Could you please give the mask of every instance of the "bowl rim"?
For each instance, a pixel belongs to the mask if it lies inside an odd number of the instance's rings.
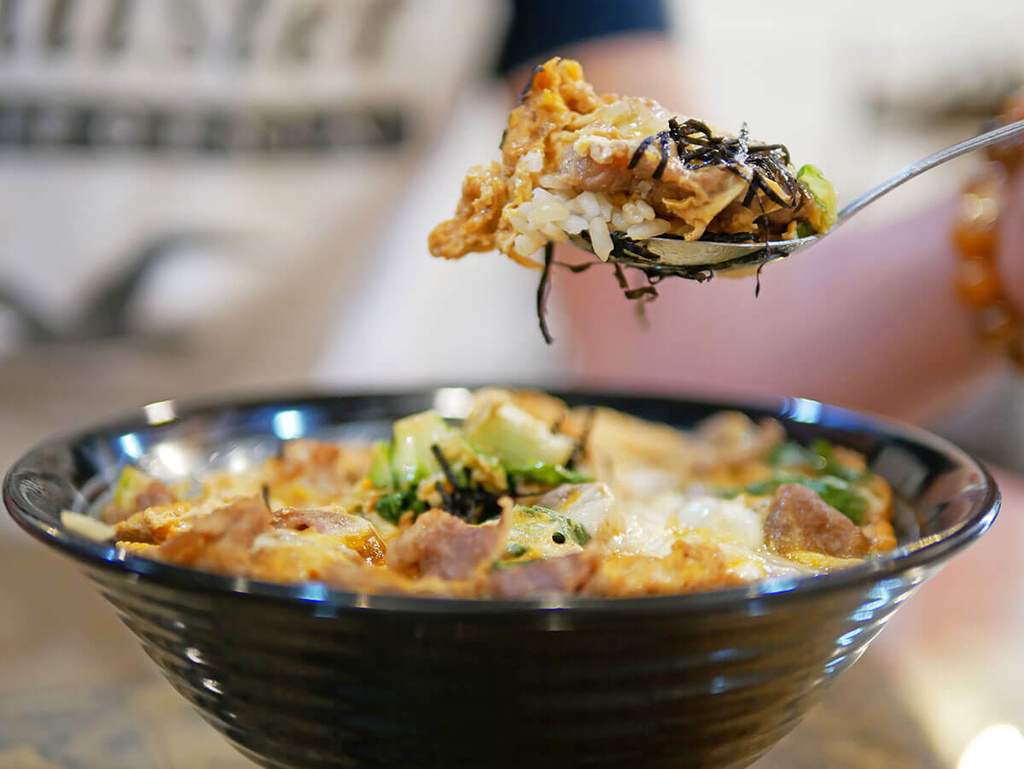
[[[354,592],[315,583],[284,584],[218,574],[168,564],[135,555],[113,545],[95,542],[44,522],[18,501],[14,482],[40,453],[73,446],[101,435],[152,427],[144,406],[80,429],[52,436],[21,456],[5,474],[2,489],[4,503],[12,519],[35,539],[90,567],[169,588],[195,593],[226,595],[288,603],[312,604],[335,610],[370,609],[396,613],[482,615],[513,613],[548,613],[569,610],[579,613],[694,612],[729,611],[755,600],[770,602],[804,598],[882,582],[926,566],[937,567],[989,530],[1000,508],[1001,496],[997,483],[985,466],[968,452],[923,428],[872,413],[795,397],[727,400],[674,396],[656,392],[550,388],[543,391],[577,400],[608,399],[653,404],[660,401],[682,406],[771,414],[783,421],[842,428],[857,433],[873,433],[921,445],[978,474],[985,493],[960,523],[945,531],[910,542],[853,566],[825,574],[767,578],[739,587],[701,592],[627,598],[540,597],[525,599],[450,598]],[[315,389],[281,394],[160,401],[172,405],[174,416],[156,427],[231,410],[247,410],[339,399],[380,400],[427,397],[447,387],[427,387],[387,390],[339,390]]]

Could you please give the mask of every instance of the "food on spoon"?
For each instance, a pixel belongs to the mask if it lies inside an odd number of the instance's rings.
[[[596,94],[577,61],[555,57],[536,69],[518,107],[512,112],[501,145],[501,161],[472,168],[466,177],[454,218],[435,227],[428,240],[432,255],[456,259],[470,252],[498,250],[522,264],[537,267],[530,256],[550,242],[566,242],[572,236],[584,237],[603,261],[625,240],[638,241],[669,234],[686,240],[723,239],[733,242],[790,239],[827,230],[834,223],[837,199],[833,187],[813,165],[795,169],[785,146],[750,140],[744,127],[738,136],[727,135],[699,120],[679,118],[649,98]]]
[[[250,470],[210,475],[198,491],[145,495],[158,482],[130,466],[103,511],[120,546],[136,555],[203,570],[278,582],[318,581],[347,590],[470,598],[528,598],[542,595],[635,596],[711,590],[780,575],[813,575],[851,565],[894,546],[891,490],[858,453],[820,441],[808,448],[787,441],[780,425],[771,419],[755,423],[739,412],[723,412],[688,433],[608,409],[574,408],[541,393],[485,390],[475,393],[467,416],[456,423],[431,410],[395,421],[390,440],[371,444],[329,444],[303,439],[285,443],[281,456]]]

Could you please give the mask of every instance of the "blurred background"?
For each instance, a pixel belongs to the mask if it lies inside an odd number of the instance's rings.
[[[510,104],[510,84],[495,71],[511,17],[510,4],[469,0],[0,0],[0,465],[7,466],[35,440],[156,400],[286,388],[380,389],[425,383],[528,382],[544,385],[571,383],[570,348],[543,344],[532,307],[537,276],[496,255],[478,255],[453,264],[431,258],[425,246],[429,229],[452,213],[466,168],[495,157]],[[796,159],[820,165],[847,201],[909,161],[974,133],[1024,81],[1024,5],[1019,1],[857,0],[666,1],[673,50],[658,77],[683,82],[689,102],[677,108],[735,131],[746,120],[754,135],[785,140]],[[994,724],[1024,725],[1024,674],[1000,683],[987,676],[984,706],[977,704],[983,674],[974,656],[1011,654],[1008,644],[979,651],[976,638],[970,656],[950,666],[948,645],[899,668],[913,711],[947,766],[1011,766],[961,761],[969,741]],[[1017,376],[1003,370],[986,377],[954,407],[927,417],[926,422],[1002,466],[1024,468],[1024,391]],[[849,226],[870,228],[952,198],[977,159],[967,157],[910,184]],[[956,696],[935,698],[935,666],[945,669]],[[556,335],[566,322],[555,293],[551,316]],[[17,538],[5,518],[0,524],[0,548]],[[36,619],[19,603],[27,632]]]
[[[30,434],[69,427],[85,401],[89,415],[165,398],[306,384],[364,388],[444,381],[564,382],[573,350],[541,343],[531,306],[536,277],[502,258],[483,255],[452,264],[429,258],[424,243],[431,227],[452,212],[466,168],[494,157],[509,106],[509,88],[494,72],[511,13],[506,2],[387,0],[0,0],[0,405],[7,423]],[[1024,73],[1024,9],[1015,0],[993,0],[968,6],[953,2],[740,2],[666,1],[674,47],[658,78],[678,80],[688,103],[678,108],[734,130],[745,120],[755,135],[785,138],[795,157],[818,163],[848,200],[905,163],[978,130]],[[996,376],[956,411],[929,420],[1004,465],[1023,463],[1007,425],[1024,423],[1014,379]],[[959,180],[977,159],[967,158],[908,186],[856,221],[863,228],[954,197]],[[982,441],[969,428],[981,422],[989,435]],[[552,326],[562,326],[555,292]]]

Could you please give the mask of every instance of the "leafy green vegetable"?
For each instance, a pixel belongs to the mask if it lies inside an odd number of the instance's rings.
[[[838,207],[838,195],[832,182],[825,178],[821,171],[817,167],[808,164],[801,167],[797,173],[797,181],[809,192],[815,203],[814,209],[808,221],[817,232],[825,232],[835,224]]]
[[[834,446],[826,440],[817,440],[808,448],[792,441],[781,444],[775,448],[768,458],[768,464],[777,467],[805,467],[815,475],[833,476],[852,483],[865,483],[871,480],[873,474],[847,466],[834,458]]]
[[[594,481],[592,477],[579,471],[568,469],[563,466],[543,463],[537,463],[533,465],[507,468],[508,474],[546,485],[556,485],[564,483],[584,483]]]
[[[393,524],[397,525],[405,511],[411,511],[417,515],[427,509],[427,503],[417,498],[413,490],[406,490],[385,495],[378,499],[375,505],[376,512],[385,520]]]
[[[512,403],[502,403],[472,420],[465,428],[466,438],[480,451],[498,458],[507,467],[527,467],[539,464],[566,465],[576,445],[570,436],[552,432],[546,424]]]
[[[115,506],[123,510],[132,509],[138,496],[146,489],[153,479],[135,466],[127,465],[123,469],[112,494],[112,501]]]
[[[872,473],[850,467],[834,459],[834,453],[832,444],[824,440],[818,440],[811,446],[811,451],[823,460],[822,474],[835,476],[852,483],[865,483],[871,481]]]
[[[398,420],[394,423],[391,456],[391,468],[398,488],[402,489],[414,486],[425,477],[440,472],[440,467],[431,449],[435,444],[453,431],[435,411],[427,411]]]
[[[820,470],[824,468],[824,462],[821,456],[798,443],[789,440],[777,446],[768,457],[768,463],[774,467],[807,466],[815,470]]]
[[[556,524],[555,533],[561,533],[567,540],[571,540],[581,546],[585,546],[590,540],[590,536],[583,525],[558,512],[539,506],[521,507],[522,512],[537,514],[547,518]]]
[[[853,523],[860,525],[863,521],[868,505],[867,500],[850,486],[842,486],[834,484],[823,484],[821,488],[814,488],[825,502],[848,517]]]
[[[393,488],[394,480],[391,464],[391,446],[389,442],[383,441],[378,441],[373,444],[371,451],[371,460],[368,477],[375,488]]]
[[[513,543],[506,548],[505,557],[512,559],[518,558],[528,553],[529,552],[529,548],[519,543]]]

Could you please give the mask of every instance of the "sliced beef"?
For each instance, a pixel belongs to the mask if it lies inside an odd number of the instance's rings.
[[[493,598],[516,599],[555,594],[564,595],[574,595],[591,577],[600,564],[600,554],[591,550],[585,550],[573,554],[506,565],[491,572],[486,583],[485,592]]]
[[[119,506],[112,501],[105,505],[102,512],[102,517],[105,522],[114,525],[126,520],[136,514],[147,510],[153,507],[170,505],[178,501],[177,495],[165,484],[158,480],[151,480],[141,492],[123,506]]]
[[[355,445],[344,446],[308,439],[296,439],[283,444],[276,482],[287,482],[300,478],[321,494],[338,494],[350,488],[361,480],[369,472],[370,450],[368,446]]]
[[[158,480],[154,480],[136,497],[135,506],[136,511],[159,505],[165,505],[172,504],[178,501],[176,494],[165,484]]]
[[[135,513],[115,524],[117,541],[124,541],[151,544],[160,544],[177,535],[189,530],[194,516],[177,506],[156,506]]]
[[[838,557],[861,557],[869,551],[869,543],[857,526],[842,513],[830,506],[814,490],[799,484],[784,484],[777,489],[764,524],[766,540],[777,551],[783,553],[799,550],[812,551]]]
[[[269,528],[271,517],[270,511],[261,495],[239,499],[197,520],[191,530],[179,534],[169,539],[159,547],[158,558],[167,562],[215,572],[236,575],[247,575],[251,569],[253,544],[258,536]]]
[[[497,559],[505,546],[506,528],[504,522],[497,524],[472,525],[442,510],[432,509],[422,514],[414,524],[390,543],[388,551],[388,568],[404,575],[414,577],[436,577],[448,580],[470,579],[480,567]]]
[[[593,537],[605,521],[619,517],[621,512],[612,490],[604,483],[594,482],[582,484],[564,484],[543,495],[536,501],[537,505],[552,510],[568,517],[574,522],[583,526]]]
[[[296,509],[287,508],[274,512],[272,526],[277,529],[285,529],[298,532],[310,531],[337,539],[353,550],[370,563],[383,564],[385,557],[385,547],[373,525],[365,518],[339,510],[321,509]]]
[[[763,419],[756,423],[740,412],[721,412],[701,422],[697,429],[696,434],[701,450],[697,468],[705,471],[719,466],[734,467],[763,459],[785,439],[785,432],[781,425],[773,419]]]
[[[350,514],[334,510],[285,508],[274,513],[272,524],[275,528],[302,531],[311,530],[322,534],[348,536],[372,529],[372,525],[364,519]]]

